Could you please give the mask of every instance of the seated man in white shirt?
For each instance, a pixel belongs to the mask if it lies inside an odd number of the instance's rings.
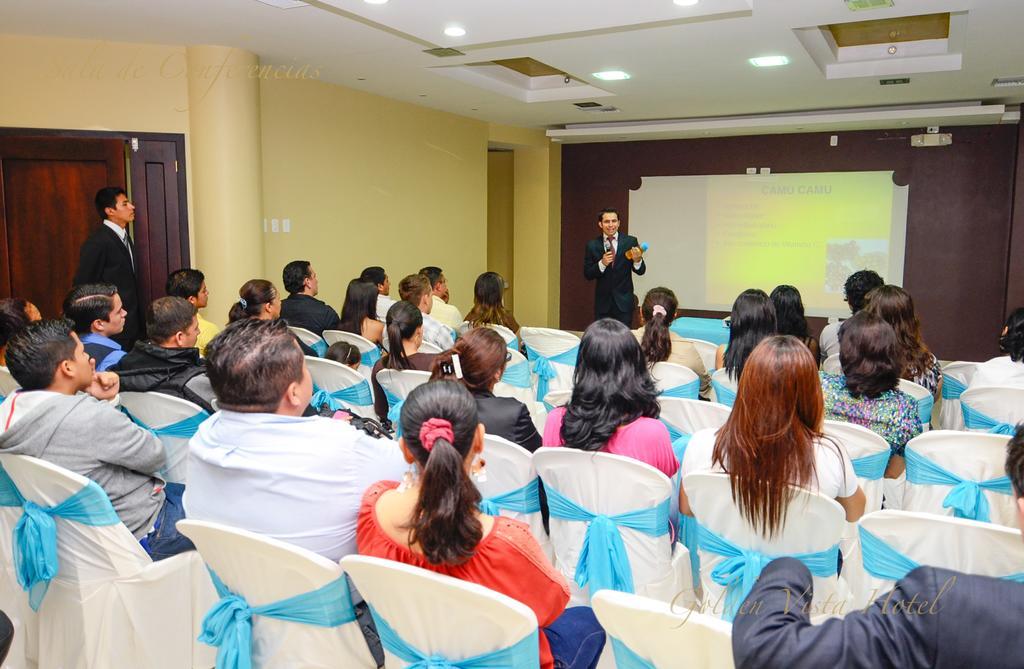
[[[457,330],[462,324],[464,319],[458,308],[453,305],[449,304],[449,293],[447,280],[441,268],[434,266],[428,266],[420,269],[419,273],[427,277],[430,282],[432,299],[431,317],[445,325]]]
[[[399,285],[399,291],[401,299],[417,306],[423,314],[423,341],[432,343],[437,346],[443,351],[450,349],[454,344],[455,338],[455,330],[431,317],[433,307],[430,281],[424,274],[409,275],[402,279]]]
[[[884,285],[884,281],[881,276],[871,270],[864,269],[851,274],[846,280],[844,286],[844,299],[850,307],[851,314],[855,314],[863,308],[866,302],[866,295],[875,288]],[[826,324],[819,337],[819,346],[821,362],[830,356],[839,353],[839,341],[838,334],[842,321]]]
[[[378,290],[376,318],[381,322],[385,322],[387,313],[390,308],[397,301],[389,298],[390,290],[390,280],[384,268],[377,266],[371,266],[364,269],[361,273],[359,279],[376,285]]]
[[[999,342],[1001,351],[1006,355],[994,358],[978,365],[969,385],[969,389],[984,387],[1005,387],[1024,388],[1024,306],[1011,313],[1007,320]]]
[[[399,480],[408,468],[395,441],[371,438],[342,420],[301,416],[312,395],[312,380],[296,340],[282,320],[265,321],[246,319],[231,324],[208,345],[207,372],[221,410],[202,424],[190,443],[188,470],[189,481],[184,500],[189,518],[222,523],[263,534],[308,549],[334,561],[356,551],[356,526],[358,510],[365,488],[380,480]]]

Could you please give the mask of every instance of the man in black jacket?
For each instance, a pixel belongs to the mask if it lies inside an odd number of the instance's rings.
[[[96,209],[103,222],[81,246],[79,266],[74,278],[74,286],[99,283],[115,285],[126,313],[123,331],[111,337],[126,350],[142,335],[140,307],[138,303],[137,274],[139,259],[135,253],[135,248],[127,227],[135,218],[135,208],[122,188],[109,186],[98,191],[95,197]]]
[[[146,318],[150,341],[141,341],[112,368],[120,377],[122,391],[148,392],[154,391],[184,399],[194,403],[210,413],[214,411],[211,405],[214,394],[195,346],[199,332],[195,307],[185,299],[177,297],[163,297],[154,301],[147,310]]]
[[[619,220],[617,210],[604,208],[599,214],[598,225],[601,231],[600,236],[587,242],[583,266],[584,277],[588,280],[596,280],[594,307],[596,320],[607,317],[618,320],[631,328],[635,301],[633,290],[632,274],[644,275],[647,270],[637,238],[619,232]]]
[[[296,260],[288,263],[284,268],[282,277],[284,287],[290,296],[281,302],[281,318],[285,320],[289,326],[305,328],[321,337],[324,329],[336,329],[340,319],[337,312],[329,305],[315,298],[318,293],[318,276],[308,260]]]
[[[930,567],[918,567],[896,583],[892,591],[879,597],[869,608],[812,626],[807,612],[813,595],[811,574],[801,562],[791,558],[775,559],[765,568],[734,621],[732,642],[736,667],[762,669],[812,667],[858,668],[895,667],[902,669],[956,667],[1024,667],[1024,636],[1020,631],[1024,610],[1024,584],[1002,579],[971,575]],[[1024,423],[1009,442],[1006,468],[1015,492],[1020,527],[1024,526]]]

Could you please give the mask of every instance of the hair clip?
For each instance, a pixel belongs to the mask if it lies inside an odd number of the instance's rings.
[[[247,309],[248,305],[247,301],[243,298],[239,298],[238,302],[243,309]]]
[[[663,316],[667,316],[667,312],[665,308],[661,305],[654,305],[652,308],[652,315],[656,315],[659,314]]]
[[[459,379],[463,379],[463,374],[460,362],[459,355],[453,353],[451,357],[451,362],[454,368],[454,375]]]

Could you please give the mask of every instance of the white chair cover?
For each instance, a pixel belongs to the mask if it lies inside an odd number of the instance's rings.
[[[780,556],[821,552],[839,543],[845,526],[845,513],[838,503],[819,494],[793,487],[794,496],[788,505],[783,527],[774,537],[767,539],[752,528],[732,499],[729,477],[725,474],[709,473],[692,473],[682,479],[690,507],[701,526],[740,547],[770,556]],[[721,616],[724,610],[725,587],[711,579],[711,573],[726,558],[700,548],[701,582],[705,597],[705,613]],[[831,597],[831,602],[847,602],[849,595],[847,585],[835,575],[827,577],[813,576],[814,604],[820,605]]]
[[[570,388],[565,390],[557,390],[549,392],[544,399],[545,403],[555,408],[567,405],[571,399],[572,391]]]
[[[373,403],[372,384],[360,373],[340,363],[330,360],[305,356],[306,363],[315,385],[318,389],[331,393],[363,383],[369,388],[369,399],[367,403],[338,400],[345,406],[358,415],[369,418],[376,418]]]
[[[982,387],[966,390],[961,396],[961,404],[976,410],[1001,423],[1016,425],[1024,421],[1024,389],[1011,387]]]
[[[683,607],[631,594],[607,590],[602,590],[594,595],[592,602],[595,615],[609,637],[608,646],[614,646],[613,638],[658,669],[674,669],[681,666],[696,669],[730,669],[734,666],[731,641],[732,625],[713,616],[688,610]]]
[[[534,327],[522,327],[519,334],[520,338],[527,346],[543,356],[550,357],[559,355],[579,346],[580,338],[573,334],[565,331],[555,329]],[[571,389],[573,385],[573,376],[575,365],[564,364],[559,362],[550,362],[556,377],[549,380],[547,388],[548,392],[554,390]],[[533,373],[531,363],[531,373],[536,389],[538,381],[537,375]]]
[[[325,340],[311,331],[307,329],[295,326],[289,326],[289,329],[305,344],[310,347],[315,349],[318,347],[325,348]]]
[[[202,615],[216,599],[208,580],[202,582],[203,568],[197,553],[191,551],[154,563],[124,525],[92,526],[56,517],[59,569],[38,611],[38,668],[153,668],[211,667],[215,654],[197,641]],[[88,485],[87,479],[50,463],[26,456],[0,454],[0,462],[24,498],[42,506],[53,507]],[[5,566],[11,560],[11,553],[5,553]]]
[[[963,392],[955,387],[958,383],[964,390],[968,387],[973,377],[979,363],[973,362],[958,361],[949,363],[942,368],[943,385],[938,414],[938,428],[946,430],[965,430],[959,394]]]
[[[438,354],[442,352],[441,348],[435,344],[425,340],[421,342],[421,343],[419,348],[417,352],[422,353],[434,354]]]
[[[1018,531],[993,524],[964,519],[941,517],[926,513],[885,510],[862,516],[858,524],[898,552],[920,565],[939,567],[969,574],[998,577],[1024,572],[1024,544]],[[863,547],[858,541],[852,553],[844,563],[843,572],[853,595],[851,610],[862,609],[876,598],[892,589],[895,580],[877,578],[864,570]]]
[[[898,389],[908,394],[917,402],[919,406],[924,403],[932,407],[929,411],[927,416],[922,416],[922,431],[927,431],[931,429],[931,425],[934,414],[934,399],[932,393],[926,388],[914,382],[904,379],[900,379],[898,385]]]
[[[5,397],[18,388],[19,384],[14,379],[6,366],[0,366],[0,398]]]
[[[344,576],[340,565],[310,551],[248,531],[206,521],[184,520],[178,523],[179,530],[193,541],[206,564],[232,592],[241,596],[253,607],[276,602],[319,589]],[[376,667],[358,624],[353,622],[330,628],[287,621],[257,615],[252,617],[252,667],[306,667],[310,668],[359,667],[371,668]]]
[[[123,392],[119,394],[121,406],[149,428],[156,430],[205,413],[203,409],[193,403],[183,399],[155,392]],[[164,446],[168,462],[160,474],[169,482],[187,483],[187,467],[189,436],[178,436],[158,434],[158,438]]]
[[[487,324],[486,327],[492,329],[500,334],[507,344],[512,344],[512,346],[518,348],[518,339],[515,333],[511,329],[499,324]]]
[[[716,385],[720,386],[728,390],[731,390],[734,398],[739,386],[731,377],[724,368],[715,371],[711,376],[712,386],[710,394],[711,401],[723,404],[731,408],[732,404],[727,398],[719,398],[716,389]]]
[[[696,390],[694,400],[699,394],[700,380],[696,373],[689,368],[678,364],[666,362],[659,362],[652,366],[651,373],[659,393],[692,383],[695,384]]]
[[[384,390],[403,401],[413,389],[428,382],[430,378],[429,371],[382,369],[377,374],[377,381]]]
[[[907,449],[912,450],[950,472],[965,479],[977,481],[991,480],[1005,475],[1006,447],[1009,436],[971,432],[936,430],[916,437],[907,443]],[[954,516],[953,509],[943,507],[943,501],[952,490],[951,486],[912,483],[908,478],[904,492],[902,510],[924,512],[944,516]],[[987,490],[983,490],[989,505],[991,523],[1015,528],[1019,527],[1014,496]]]
[[[373,342],[357,334],[339,330],[323,330],[323,338],[329,348],[329,346],[339,341],[344,341],[350,343],[358,349],[361,355],[376,352],[379,359],[379,350],[377,345]],[[364,375],[367,380],[371,380],[372,366],[361,363],[357,371]]]
[[[532,458],[532,454],[522,447],[496,435],[486,434],[484,442],[484,449],[481,456],[486,464],[486,480],[477,480],[476,485],[483,497],[488,498],[522,488],[538,477]],[[523,522],[530,526],[531,532],[549,558],[553,557],[550,540],[543,526],[542,514],[538,511],[533,513],[521,513],[501,508],[500,514]]]
[[[501,381],[497,382],[492,391],[494,395],[501,397],[512,397],[523,403],[528,409],[538,432],[542,433],[547,414],[547,410],[543,403],[536,400],[535,393],[535,384],[531,375],[531,387],[520,387]],[[508,349],[510,357],[506,364],[506,369],[513,366],[522,364],[529,365],[525,357],[517,350]],[[502,326],[493,326],[497,328]],[[509,332],[507,328],[503,328]]]
[[[424,653],[454,660],[477,656],[512,646],[538,630],[535,614],[524,604],[482,586],[392,561],[365,556],[350,555],[342,558],[341,564],[365,599],[402,639]],[[391,653],[385,651],[386,666],[398,668],[410,665]]]
[[[592,512],[609,516],[657,506],[672,495],[672,483],[664,474],[652,467],[631,458],[560,447],[539,449],[533,456],[534,464],[547,490],[552,488]],[[667,602],[680,595],[689,596],[693,586],[690,572],[689,553],[681,543],[671,544],[667,535],[652,537],[634,529],[619,527],[632,572],[635,593]],[[586,523],[550,517],[549,524],[551,541],[555,556],[554,564],[568,579],[572,596],[571,605],[586,605],[589,600],[589,587],[581,591],[575,582],[575,570],[587,528]]]
[[[669,425],[670,432],[674,429],[680,433],[691,435],[702,429],[719,429],[724,425],[731,412],[730,408],[718,403],[697,400],[667,397],[659,397],[658,401],[661,408],[660,419]]]
[[[842,371],[839,354],[835,353],[825,358],[821,365],[821,371],[831,374],[842,374]]]
[[[705,369],[709,374],[714,371],[718,345],[706,340],[689,338],[682,338],[686,341],[692,344],[696,349],[705,367]]]
[[[864,427],[846,422],[828,420],[824,422],[824,435],[838,443],[851,461],[874,456],[887,460],[891,450],[885,439]],[[880,466],[882,475],[877,478],[868,478],[858,475],[857,480],[866,497],[865,513],[871,513],[882,509],[884,489],[884,475],[885,463]],[[846,522],[841,548],[845,557],[856,542],[856,524]]]
[[[22,514],[22,506],[0,506],[0,563],[3,567],[3,572],[0,576],[0,610],[7,614],[14,628],[14,636],[3,669],[35,669],[38,662],[38,617],[29,605],[26,592],[19,586],[13,561],[12,533]]]

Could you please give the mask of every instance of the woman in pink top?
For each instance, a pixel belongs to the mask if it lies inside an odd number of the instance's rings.
[[[566,446],[583,450],[603,452],[630,457],[655,467],[671,478],[679,466],[672,449],[668,429],[658,419],[660,412],[655,384],[635,336],[624,324],[612,319],[602,319],[592,324],[584,333],[574,374],[574,386],[569,404],[555,409],[548,415],[543,437],[543,446]]]

